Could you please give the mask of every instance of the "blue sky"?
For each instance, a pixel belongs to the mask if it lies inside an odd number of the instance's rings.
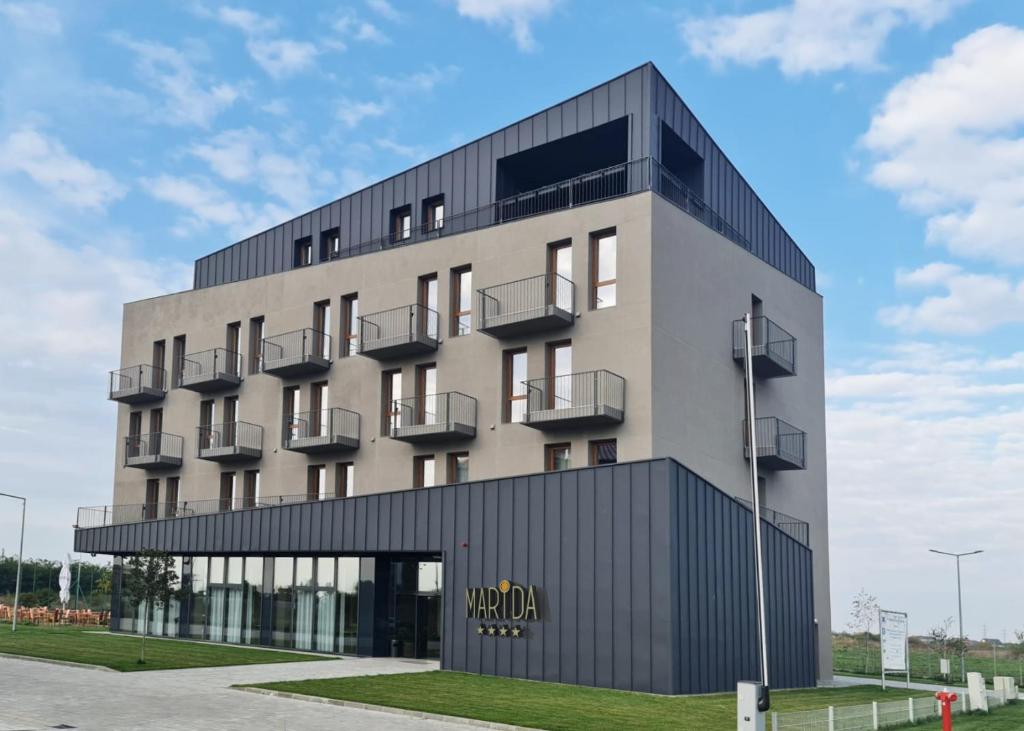
[[[277,4],[0,1],[0,329],[0,488],[31,495],[27,554],[57,558],[69,549],[74,506],[110,502],[115,408],[103,400],[106,371],[118,364],[120,303],[190,286],[192,259],[487,132],[649,60],[654,61],[816,265],[825,302],[834,622],[845,626],[850,599],[862,585],[890,607],[910,610],[913,631],[924,631],[955,611],[949,568],[925,549],[987,549],[966,571],[968,630],[975,635],[1024,628],[1024,589],[1010,581],[1024,546],[1024,343],[1024,5],[991,0],[789,0],[682,3],[584,3],[578,0],[352,0],[345,4]],[[16,550],[15,511],[0,507],[0,549]]]

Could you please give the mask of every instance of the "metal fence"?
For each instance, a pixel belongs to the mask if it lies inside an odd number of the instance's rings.
[[[553,410],[557,411],[582,409],[589,412],[599,407],[607,406],[622,412],[624,408],[624,397],[625,383],[621,376],[606,370],[597,370],[529,380],[523,382],[528,390],[527,409],[528,413]]]
[[[796,363],[796,340],[790,333],[768,318],[763,316],[752,317],[752,356],[766,356],[774,361],[791,373],[795,373]],[[734,358],[743,358],[745,354],[744,320],[740,319],[733,322]]]
[[[183,456],[183,448],[184,440],[182,436],[169,433],[157,432],[148,434],[132,435],[125,438],[125,461],[133,458],[146,457],[167,457],[181,460]]]
[[[292,365],[305,362],[311,357],[331,360],[331,335],[308,327],[297,330],[267,337],[262,341],[262,369],[268,370],[285,365]]]
[[[909,725],[941,717],[941,707],[937,699],[930,695],[898,700],[848,706],[833,706],[817,710],[771,713],[771,731],[868,731]],[[952,709],[955,714],[976,710],[971,708],[967,691],[963,689]],[[1010,702],[1000,693],[987,690],[989,710],[1006,704]]]
[[[358,440],[360,433],[360,414],[340,407],[335,407],[318,410],[285,415],[282,436],[282,445],[286,450],[291,447],[293,441],[321,437],[329,440],[336,437]]]
[[[205,425],[197,427],[197,449],[200,457],[203,450],[230,447],[255,450],[261,450],[263,427],[259,425],[241,421]]]
[[[110,372],[109,393],[112,398],[118,394],[138,392],[144,389],[150,389],[162,391],[166,391],[166,369],[146,364],[141,364],[116,370]]]
[[[423,338],[436,342],[439,336],[439,316],[436,311],[420,304],[412,304],[365,315],[359,317],[360,329],[360,346],[363,353],[375,350],[411,342]]]
[[[454,429],[456,424],[475,428],[477,402],[475,398],[459,392],[446,392],[399,399],[393,401],[391,432],[393,436],[402,430],[414,427],[449,427]]]
[[[477,290],[480,328],[485,329],[494,325],[499,325],[545,315],[549,307],[555,307],[571,314],[575,313],[575,291],[573,282],[567,278],[556,273],[546,273]]]
[[[194,382],[216,377],[221,374],[238,377],[242,375],[242,356],[238,353],[222,348],[215,348],[188,354],[182,357],[179,369],[180,379],[184,382]]]
[[[801,430],[776,417],[757,417],[755,424],[755,437],[757,444],[757,457],[777,457],[800,467],[805,466],[805,448],[806,434]],[[748,430],[744,419],[744,438],[745,446],[749,452]]]
[[[804,545],[809,545],[809,524],[796,518],[761,505],[760,509],[761,517],[788,535]],[[741,503],[752,510],[752,502],[741,498],[736,499]]]

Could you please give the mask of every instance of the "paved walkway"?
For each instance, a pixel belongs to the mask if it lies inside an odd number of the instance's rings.
[[[418,719],[399,715],[240,692],[229,687],[234,684],[435,670],[438,663],[384,658],[348,658],[337,660],[212,668],[116,673],[2,657],[0,661],[0,731],[33,731],[58,727],[101,731],[162,730],[316,731],[322,729],[357,728],[361,731],[421,729],[428,731],[465,731],[468,726]]]
[[[881,686],[881,678],[834,675],[833,680],[834,687],[844,687],[858,685],[866,685]],[[939,691],[947,689],[963,689],[959,682],[944,685],[916,682],[912,681],[909,685],[910,689]],[[887,679],[886,686],[897,689],[906,687],[905,680],[894,676]]]

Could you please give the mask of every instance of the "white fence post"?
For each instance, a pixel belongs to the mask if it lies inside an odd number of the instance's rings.
[[[913,698],[908,698],[908,719],[911,724],[915,721],[914,716],[914,705]]]
[[[872,727],[874,731],[878,731],[879,727],[879,721],[878,702],[873,700],[872,705]]]
[[[771,717],[772,731],[778,731],[779,728],[778,723],[778,715],[777,711],[772,711]]]
[[[828,731],[835,731],[835,721],[834,706],[828,706]]]

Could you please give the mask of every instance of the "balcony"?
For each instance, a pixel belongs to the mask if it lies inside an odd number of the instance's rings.
[[[805,546],[809,546],[809,524],[806,522],[775,510],[761,505],[760,512],[762,518]],[[752,502],[741,498],[736,499],[752,511]]]
[[[439,326],[439,317],[436,311],[418,304],[414,304],[366,315],[360,317],[360,354],[378,360],[385,360],[432,352],[438,348]]]
[[[558,274],[548,273],[477,290],[478,331],[499,338],[514,337],[571,326],[575,320],[574,282]]]
[[[183,388],[202,393],[208,393],[236,388],[241,384],[242,359],[240,354],[221,348],[214,349],[188,354],[183,357],[180,366],[179,385]]]
[[[625,383],[623,377],[606,370],[599,370],[524,381],[527,388],[527,405],[522,424],[543,430],[619,424],[624,420],[624,399]]]
[[[180,467],[182,463],[184,441],[182,436],[166,433],[158,432],[147,434],[129,436],[125,438],[124,466],[146,469],[168,469]]]
[[[291,378],[317,374],[327,371],[331,364],[331,338],[329,334],[308,328],[294,331],[265,338],[262,342],[262,372],[284,378]]]
[[[359,448],[360,426],[360,415],[355,412],[339,408],[330,408],[317,411],[308,411],[286,416],[284,420],[282,445],[284,449],[311,454],[325,452],[353,450]]]
[[[755,377],[768,378],[796,375],[796,339],[774,322],[763,316],[752,317],[752,364]],[[745,342],[744,321],[740,319],[733,322],[733,355],[735,360],[742,363],[745,356]]]
[[[162,368],[155,367],[146,363],[117,370],[110,372],[109,393],[108,399],[127,404],[137,404],[158,401],[164,398],[166,394],[166,371]]]
[[[263,428],[258,425],[240,421],[202,426],[197,428],[197,456],[201,459],[219,462],[238,462],[259,459],[262,453],[262,442]]]
[[[755,420],[755,436],[757,447],[758,466],[767,470],[777,471],[806,469],[805,452],[806,433],[776,417],[762,417]],[[744,420],[744,455],[748,460],[750,455],[748,429]]]
[[[394,439],[412,443],[419,443],[458,439],[470,439],[476,436],[476,420],[477,402],[475,398],[456,392],[448,392],[395,400],[391,420],[390,436]]]

